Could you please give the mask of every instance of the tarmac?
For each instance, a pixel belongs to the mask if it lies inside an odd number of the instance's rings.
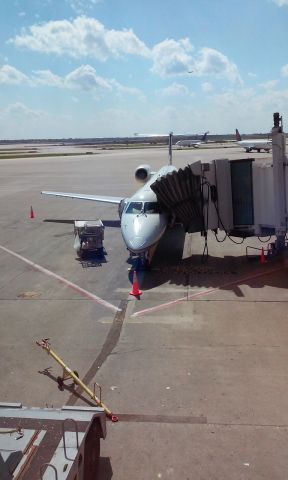
[[[88,155],[85,148],[80,156],[64,156],[65,146],[49,147],[52,157],[0,158],[0,249],[1,401],[39,407],[60,407],[64,405],[92,405],[84,392],[69,385],[60,391],[55,378],[62,373],[58,364],[36,345],[36,340],[49,337],[53,349],[92,389],[95,382],[101,385],[103,401],[120,418],[118,423],[107,422],[107,438],[101,442],[100,480],[154,479],[209,480],[283,480],[288,478],[287,446],[288,442],[288,325],[287,321],[288,283],[286,257],[272,259],[262,265],[258,258],[248,259],[245,252],[259,252],[248,247],[266,248],[268,239],[248,239],[238,245],[228,239],[219,244],[212,233],[208,238],[208,258],[203,263],[204,241],[200,234],[184,234],[181,229],[169,231],[158,247],[151,270],[138,272],[139,285],[143,293],[139,299],[129,295],[132,280],[131,261],[121,236],[117,207],[107,204],[42,196],[42,190],[97,194],[129,197],[137,188],[133,173],[140,163],[150,164],[155,171],[168,161],[167,148],[108,150],[95,149]],[[73,220],[99,218],[105,223],[105,257],[79,260],[74,252]],[[182,168],[194,160],[254,158],[272,159],[270,154],[247,154],[238,146],[173,150],[173,164]],[[32,205],[35,218],[29,218]]]

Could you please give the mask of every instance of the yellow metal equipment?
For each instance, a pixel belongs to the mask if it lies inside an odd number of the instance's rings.
[[[58,364],[62,366],[63,370],[63,377],[58,377],[57,381],[60,386],[63,386],[64,381],[69,378],[73,379],[75,384],[79,385],[90,397],[90,398],[96,402],[97,406],[103,408],[108,418],[109,418],[114,422],[118,422],[118,417],[112,413],[102,401],[101,398],[101,387],[97,384],[94,385],[94,392],[88,387],[83,383],[79,377],[77,372],[70,369],[63,361],[51,348],[48,338],[40,341],[36,341],[36,344],[46,350],[48,354],[54,358]],[[100,400],[95,394],[95,385],[99,386],[100,392]]]

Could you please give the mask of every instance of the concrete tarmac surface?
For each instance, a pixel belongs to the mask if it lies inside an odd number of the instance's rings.
[[[60,407],[64,404],[90,406],[90,402],[84,392],[69,385],[61,392],[55,378],[62,373],[59,365],[36,345],[36,340],[49,337],[53,348],[63,359],[92,389],[95,382],[102,386],[103,401],[120,418],[118,423],[107,422],[107,438],[101,442],[100,478],[104,480],[155,480],[159,479],[204,480],[283,480],[288,478],[288,382],[288,324],[287,320],[288,280],[285,258],[271,260],[265,265],[246,259],[246,246],[267,247],[255,237],[237,245],[228,239],[219,244],[211,233],[208,239],[209,258],[202,264],[204,242],[200,234],[185,235],[181,229],[167,232],[156,252],[151,271],[137,273],[142,293],[140,300],[129,295],[132,279],[129,255],[122,240],[116,206],[93,202],[40,196],[41,189],[129,197],[138,187],[134,180],[134,171],[140,163],[150,164],[155,171],[168,161],[167,148],[102,150],[86,155],[54,157],[53,152],[65,152],[65,146],[55,146],[50,157],[0,158],[0,243],[1,401],[40,407]],[[105,258],[80,261],[73,250],[73,219],[99,219],[105,223]],[[206,148],[173,150],[173,163],[179,168],[195,160],[251,158],[272,159],[270,154],[248,153],[232,144],[229,148]],[[36,216],[29,219],[31,205]]]

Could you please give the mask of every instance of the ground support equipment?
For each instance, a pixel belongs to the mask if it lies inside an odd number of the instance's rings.
[[[107,417],[113,422],[118,422],[118,417],[111,412],[106,405],[102,402],[101,397],[101,388],[98,384],[94,383],[94,391],[93,391],[83,383],[78,374],[77,371],[70,369],[56,353],[52,350],[48,339],[43,339],[40,341],[36,341],[36,344],[46,350],[48,354],[52,356],[56,361],[63,369],[63,376],[57,378],[58,385],[63,388],[64,381],[71,378],[73,379],[74,383],[81,387],[98,406],[103,408],[105,412]],[[95,388],[97,385],[100,390],[100,398],[97,397],[95,393]]]
[[[103,408],[95,407],[83,407],[65,406],[60,409],[50,408],[26,407],[19,403],[6,403],[0,402],[0,480],[7,480],[76,480],[100,480],[101,473],[99,468],[100,454],[100,440],[106,438],[106,417]]]

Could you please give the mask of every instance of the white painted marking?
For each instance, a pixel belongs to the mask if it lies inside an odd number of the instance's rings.
[[[94,301],[99,304],[115,312],[122,310],[113,305],[79,286],[74,283],[47,269],[16,253],[10,250],[5,247],[0,245],[0,249],[9,254],[19,259],[29,265],[34,269],[39,271],[50,277],[55,279],[60,282],[72,289],[80,293],[89,299]]]
[[[186,301],[192,300],[201,296],[204,296],[215,292],[227,287],[234,285],[240,285],[246,283],[247,281],[255,279],[259,277],[277,272],[282,270],[286,268],[283,264],[273,269],[255,273],[243,278],[222,284],[217,287],[212,287],[192,294],[184,297],[179,298],[175,300],[139,311],[132,314],[131,317],[136,317],[155,312],[164,309],[168,308],[173,305]]]

